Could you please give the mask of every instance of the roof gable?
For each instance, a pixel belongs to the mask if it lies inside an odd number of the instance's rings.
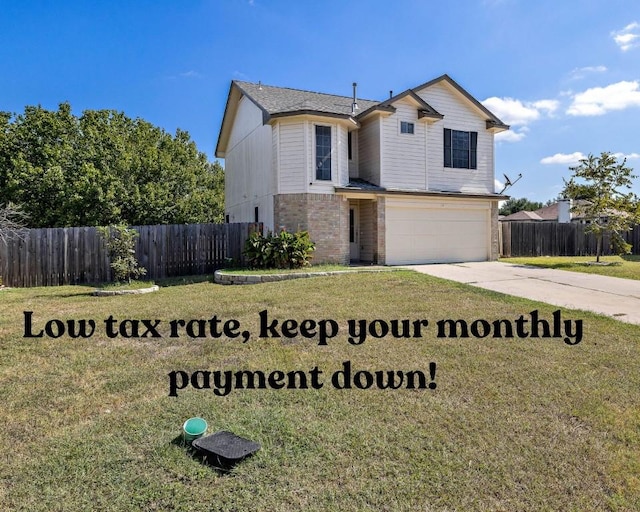
[[[385,111],[393,113],[396,110],[393,104],[403,99],[408,98],[414,102],[418,109],[418,117],[421,118],[426,117],[436,119],[442,119],[444,116],[438,112],[422,98],[416,94],[413,90],[409,89],[384,101],[374,105],[357,115],[358,120],[363,118],[375,111]]]
[[[417,87],[413,88],[413,92],[417,92],[430,87],[436,84],[446,84],[473,107],[473,109],[477,111],[482,115],[486,117],[486,128],[501,131],[508,130],[509,126],[504,123],[469,93],[450,77],[446,74],[427,82]]]

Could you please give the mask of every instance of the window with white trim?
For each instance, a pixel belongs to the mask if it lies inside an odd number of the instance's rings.
[[[331,127],[329,126],[315,125],[316,151],[316,180],[331,180]]]
[[[444,128],[444,167],[456,168],[477,169],[477,132],[471,132],[455,130]]]
[[[414,123],[405,121],[401,121],[400,124],[400,133],[403,134],[412,134],[412,136],[415,132],[415,127]]]

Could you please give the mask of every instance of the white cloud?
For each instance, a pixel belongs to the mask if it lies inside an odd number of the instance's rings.
[[[497,133],[495,136],[495,142],[517,142],[523,139],[526,135],[526,130],[518,131],[512,128],[510,130]]]
[[[483,105],[500,118],[504,122],[512,126],[526,126],[531,122],[539,119],[544,111],[550,116],[557,108],[559,103],[555,100],[541,100],[534,102],[523,102],[519,100],[511,98],[506,98],[490,97],[483,101]]]
[[[504,183],[500,182],[498,179],[494,178],[494,189],[495,191],[499,191],[503,189],[504,187]]]
[[[580,152],[576,152],[569,154],[557,153],[552,156],[541,159],[540,163],[547,165],[559,164],[564,165],[574,165],[578,164],[580,160],[586,158],[584,154]]]
[[[559,102],[556,100],[540,100],[530,104],[539,111],[545,111],[548,116],[552,116],[559,106]]]
[[[587,74],[596,73],[604,73],[609,69],[603,65],[598,66],[589,66],[578,68],[574,68],[570,73],[570,79],[576,80],[584,78]]]
[[[638,153],[633,153],[625,154],[620,152],[612,154],[618,159],[625,159],[629,160],[634,159],[640,159],[640,154]]]
[[[573,100],[566,113],[575,116],[591,116],[602,115],[610,111],[621,110],[634,106],[640,106],[640,83],[637,81],[623,81],[603,87],[595,87],[574,95]]]
[[[181,73],[180,74],[181,77],[190,78],[197,78],[201,77],[200,73],[197,72],[193,70],[189,70],[189,71]]]
[[[552,156],[541,159],[540,163],[547,165],[559,164],[560,165],[576,165],[583,159],[588,157],[581,152],[576,152],[569,154],[557,153]],[[621,161],[624,157],[628,160],[635,159],[640,159],[640,153],[632,153],[626,154],[621,152],[617,152],[612,155]]]
[[[483,101],[483,105],[487,108],[505,123],[511,126],[511,130],[496,134],[496,141],[511,142],[516,142],[522,140],[525,136],[528,129],[528,125],[544,116],[551,117],[557,109],[559,105],[559,101],[546,99],[533,102],[523,102],[517,99],[507,97],[507,98],[490,97]]]
[[[632,22],[620,30],[611,32],[611,36],[622,51],[625,52],[635,47],[640,46],[640,24],[637,22]]]

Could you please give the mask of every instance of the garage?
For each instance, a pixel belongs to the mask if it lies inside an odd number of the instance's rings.
[[[484,261],[490,259],[490,201],[448,200],[429,198],[387,198],[385,209],[385,225],[386,265],[405,264],[434,263],[472,261]]]

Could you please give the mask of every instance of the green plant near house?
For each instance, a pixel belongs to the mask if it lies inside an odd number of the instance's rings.
[[[293,233],[283,230],[278,233],[268,232],[265,236],[256,231],[250,235],[245,244],[244,253],[248,260],[249,267],[257,269],[278,268],[282,269],[291,268],[300,268],[309,264],[315,247],[307,231],[300,231]]]
[[[123,224],[119,224],[106,227],[97,227],[98,231],[105,242],[111,262],[110,266],[113,270],[114,274],[114,280],[121,282],[127,281],[130,285],[132,278],[135,279],[146,274],[146,268],[140,267],[135,256],[135,239],[139,236],[137,232]]]

